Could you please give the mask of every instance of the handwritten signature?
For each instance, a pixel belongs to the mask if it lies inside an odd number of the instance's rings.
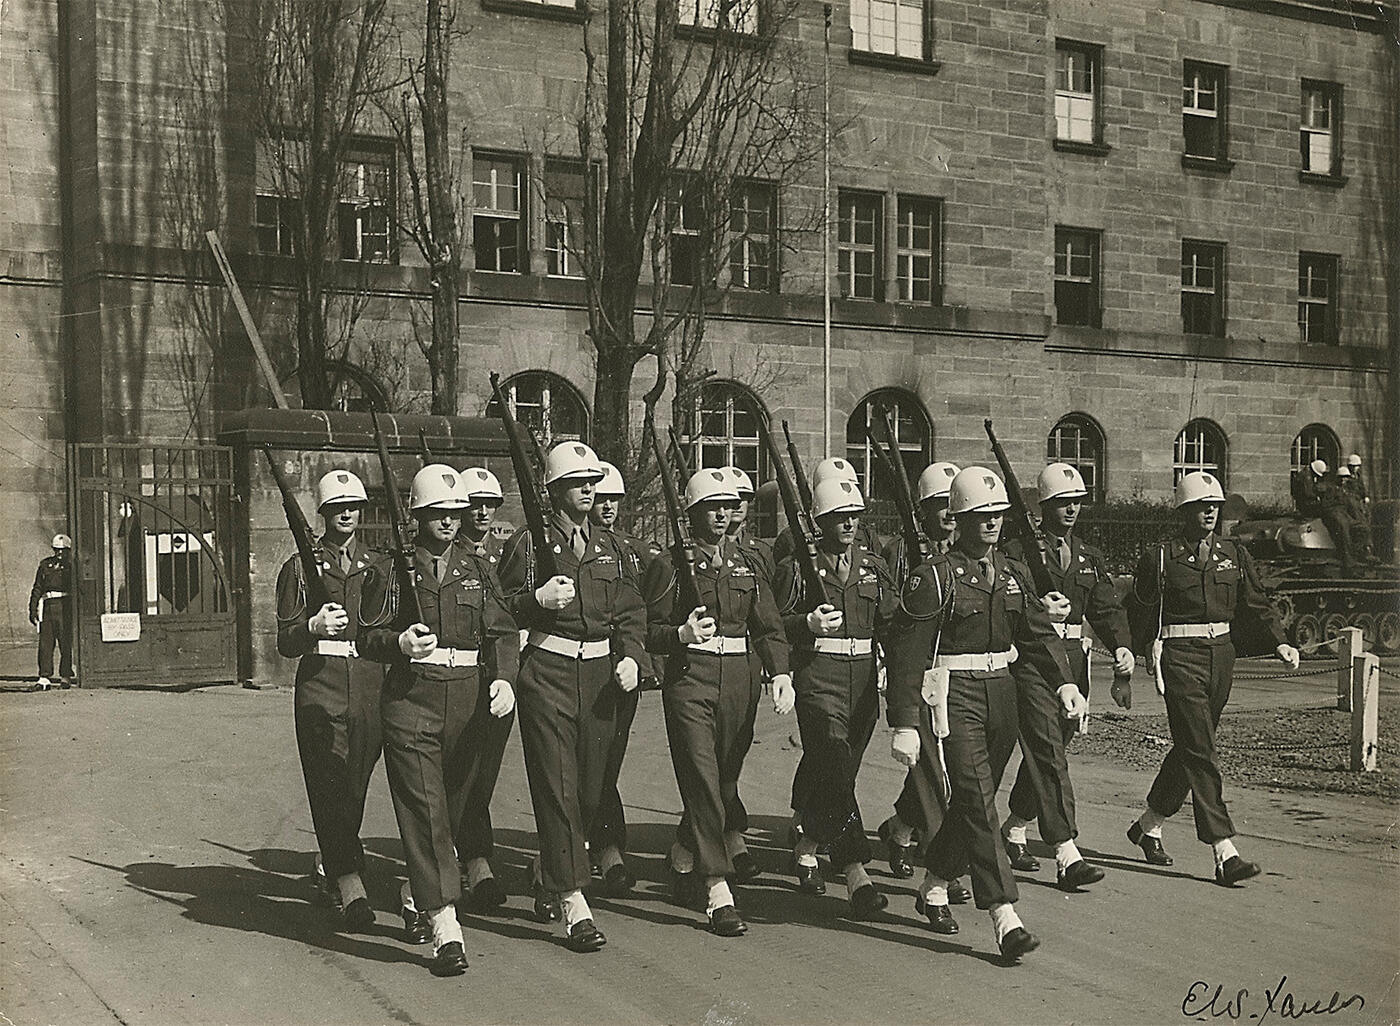
[[[1297,1019],[1314,1015],[1331,1015],[1354,1008],[1357,1012],[1365,1008],[1365,997],[1354,993],[1344,999],[1338,990],[1327,999],[1306,1000],[1296,997],[1287,987],[1287,976],[1282,976],[1276,988],[1264,988],[1262,1009],[1257,998],[1252,1000],[1248,989],[1240,988],[1232,995],[1226,993],[1223,984],[1212,985],[1199,979],[1191,984],[1181,1004],[1181,1011],[1184,1016],[1196,1018],[1225,1018],[1231,1020],[1247,1019],[1260,1024],[1272,1014],[1285,1019]]]

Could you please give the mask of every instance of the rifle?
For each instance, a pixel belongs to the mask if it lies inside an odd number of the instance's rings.
[[[913,494],[904,464],[896,447],[888,409],[882,417],[885,437],[888,442],[888,450],[876,435],[873,427],[867,429],[867,435],[878,460],[885,465],[894,483],[894,500],[901,519],[906,556],[910,561],[911,568],[918,565],[928,558],[932,551],[932,546],[920,522]],[[917,552],[917,560],[911,558]]]
[[[668,435],[673,457],[678,471],[683,479],[688,479],[692,472],[673,426],[668,428]],[[659,452],[657,456],[658,460],[661,458]]]
[[[415,582],[414,567],[414,548],[412,540],[407,538],[404,530],[405,520],[400,497],[390,462],[387,444],[378,420],[377,411],[370,410],[385,491],[385,498],[391,534],[391,553],[394,575],[399,589],[398,618],[399,625],[404,628],[422,622],[422,614]]]
[[[817,598],[817,604],[829,604],[825,581],[819,571],[816,541],[817,533],[808,508],[801,504],[797,489],[772,440],[768,438],[771,460],[779,488],[793,542],[793,557],[797,562],[806,595]],[[795,463],[798,473],[802,472],[799,464]],[[767,439],[766,432],[760,435]]]
[[[274,459],[269,446],[263,444],[262,449],[268,462],[270,470],[280,492],[288,526],[294,537],[301,567],[306,595],[306,609],[314,614],[330,601],[322,572],[318,542],[312,534],[310,526],[283,471]]]
[[[650,434],[653,453],[658,462],[658,470],[674,544],[681,556],[681,562],[676,568],[683,607],[686,614],[701,604],[695,573],[696,554],[693,542],[685,519],[675,481],[665,466],[665,461],[658,436],[653,424]]]
[[[432,463],[437,462],[433,453],[427,441],[425,429],[419,428],[420,452],[420,458],[424,466]]]
[[[811,509],[812,499],[811,489],[802,465],[800,454],[792,439],[787,420],[782,420],[782,427],[785,438],[788,455],[793,467],[796,483],[796,492],[801,501],[801,509],[805,511]],[[774,451],[775,463],[779,462]]]
[[[1040,545],[1036,522],[1026,505],[1013,468],[994,432],[991,419],[984,419],[984,426],[990,441],[992,450],[1002,471],[1013,516],[1008,518],[1015,521],[1015,528],[1022,538],[1024,559],[1030,570],[1037,591],[1042,596],[1056,590],[1048,571]]]
[[[523,512],[532,546],[534,562],[539,568],[544,579],[552,578],[556,572],[552,551],[548,543],[547,516],[547,501],[541,493],[526,443],[526,431],[512,413],[500,386],[500,375],[492,371],[489,376],[498,415],[507,435],[512,465],[520,492]],[[530,435],[530,446],[539,449]]]

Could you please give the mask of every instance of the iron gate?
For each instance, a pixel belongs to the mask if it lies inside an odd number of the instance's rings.
[[[71,496],[77,576],[77,653],[83,686],[175,686],[236,680],[236,616],[229,559],[233,527],[233,450],[222,446],[175,446],[77,443],[70,446]]]

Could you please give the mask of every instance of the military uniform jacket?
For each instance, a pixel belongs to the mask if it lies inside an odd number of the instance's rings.
[[[29,615],[31,619],[39,615],[41,601],[44,595],[51,592],[61,592],[71,597],[73,588],[72,560],[53,555],[39,561],[29,599]]]
[[[745,548],[724,543],[719,562],[697,553],[695,573],[700,602],[716,620],[716,636],[747,637],[749,646],[756,650],[764,669],[770,676],[789,673],[789,651],[781,618],[768,585],[761,579],[761,571]],[[685,673],[687,648],[680,640],[676,629],[685,622],[694,605],[681,597],[675,568],[682,558],[674,548],[660,553],[649,567],[643,585],[647,609],[647,647],[652,653],[668,656],[665,681],[676,680]]]
[[[533,591],[548,578],[535,563],[529,529],[521,528],[506,544],[502,559],[500,577],[509,607],[520,629],[539,631],[574,640],[611,642],[612,659],[633,658],[644,673],[648,664],[646,657],[646,615],[642,601],[639,576],[633,570],[632,555],[623,542],[604,529],[590,524],[587,548],[581,560],[574,555],[569,538],[553,518],[546,529],[556,572],[575,581],[576,597],[565,609],[557,611],[541,608]]]
[[[824,551],[818,552],[818,571],[824,579],[830,604],[843,613],[843,623],[839,634],[826,637],[882,640],[899,606],[899,594],[884,558],[871,552],[857,540],[851,545],[849,553],[850,567],[844,584],[837,574],[836,557]],[[787,637],[793,649],[792,661],[797,669],[814,658],[814,636],[807,625],[806,616],[819,604],[817,596],[805,594],[798,562],[795,557],[789,557],[777,569],[777,587],[783,606],[782,612]]]
[[[346,573],[332,554],[339,550],[317,546],[317,556],[328,601],[344,607],[348,620],[346,628],[330,641],[358,641],[367,627],[386,620],[390,607],[385,588],[389,572],[388,557],[378,552],[366,552],[360,545]],[[311,633],[308,620],[320,610],[308,606],[302,568],[298,555],[294,554],[281,566],[276,584],[277,606],[277,649],[284,657],[300,659],[295,680],[301,682],[319,674],[328,659],[316,653],[317,642],[322,640]],[[365,602],[366,590],[374,594]]]
[[[608,532],[622,545],[635,577],[640,582],[644,577],[646,570],[654,558],[662,552],[661,547],[651,540],[645,540],[618,530]]]
[[[726,545],[736,545],[743,551],[745,558],[773,592],[776,579],[776,562],[773,543],[750,534],[746,529],[741,529],[738,534],[726,540]]]
[[[888,661],[887,720],[891,727],[916,727],[919,721],[923,672],[931,665],[936,641],[938,655],[1005,652],[1014,645],[1021,660],[1028,661],[1051,691],[1074,680],[1059,638],[1037,598],[1026,565],[994,550],[986,557],[992,561],[992,579],[986,578],[977,560],[955,548],[920,565],[906,584],[886,648]],[[958,671],[954,675],[982,678],[1000,675],[1009,671]],[[945,603],[950,587],[952,596],[950,604]]]
[[[791,530],[784,526],[774,541],[771,550],[771,559],[774,565],[780,564],[793,555],[795,548]],[[877,533],[867,519],[862,519],[856,531],[856,541],[864,546],[872,552],[882,552],[882,546]]]
[[[897,588],[902,589],[907,582],[917,559],[917,552],[911,560],[902,532],[886,544],[881,552]],[[931,555],[940,555],[949,551],[952,544],[952,535],[939,539],[929,538]]]
[[[499,576],[500,559],[504,548],[505,542],[497,537],[493,532],[488,531],[480,542],[476,542],[459,533],[458,538],[454,541],[454,545],[460,545],[467,551],[485,558]]]
[[[1097,638],[1112,653],[1120,647],[1130,647],[1130,636],[1126,612],[1118,596],[1104,556],[1097,548],[1080,540],[1071,533],[1069,537],[1070,553],[1069,568],[1061,568],[1056,553],[1047,551],[1042,555],[1054,589],[1070,600],[1070,612],[1064,623],[1069,624],[1082,624],[1087,620]],[[1024,563],[1022,541],[1017,539],[1007,543],[1003,549],[1007,556]]]

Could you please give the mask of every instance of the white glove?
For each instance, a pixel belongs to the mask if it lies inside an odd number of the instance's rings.
[[[706,607],[702,605],[694,608],[688,616],[686,622],[677,628],[679,640],[686,645],[705,642],[714,637],[717,627],[715,619],[706,614]]]
[[[625,692],[630,692],[636,689],[639,683],[639,667],[634,658],[629,656],[619,660],[615,668],[614,674],[621,689]]]
[[[489,691],[490,699],[489,710],[494,717],[501,718],[507,716],[515,708],[515,698],[511,684],[503,679],[497,679],[490,684]]]
[[[1123,678],[1130,678],[1135,668],[1135,659],[1131,650],[1126,647],[1120,647],[1115,650],[1114,657],[1114,672],[1116,677]]]
[[[344,631],[348,624],[348,615],[342,606],[336,603],[327,603],[308,620],[308,629],[312,635],[321,638],[332,638]]]
[[[415,659],[425,657],[431,654],[437,648],[437,636],[422,622],[414,624],[402,632],[398,637],[399,650],[405,655]]]
[[[1149,662],[1149,672],[1159,695],[1165,696],[1165,683],[1161,663],[1163,648],[1163,643],[1161,639],[1157,639],[1152,644]]]
[[[891,753],[894,760],[905,767],[913,767],[918,761],[921,746],[919,734],[916,728],[894,728],[891,740]]]
[[[791,712],[795,704],[795,692],[790,674],[778,674],[771,679],[774,709],[779,715],[786,715]]]
[[[1069,616],[1071,609],[1070,599],[1058,591],[1051,591],[1041,598],[1041,603],[1047,615],[1052,622],[1064,622]]]
[[[567,576],[557,575],[538,587],[534,593],[536,600],[543,609],[558,611],[564,609],[574,600],[576,592],[573,580]]]
[[[1296,648],[1287,644],[1283,644],[1278,646],[1276,650],[1277,657],[1286,665],[1289,670],[1298,670],[1300,666],[1300,654]]]
[[[1115,677],[1110,692],[1115,703],[1121,708],[1130,711],[1132,703],[1132,692],[1130,678],[1121,678]]]
[[[830,636],[836,634],[841,628],[844,618],[842,612],[829,603],[823,603],[807,614],[806,619],[806,624],[810,632],[815,636]]]
[[[887,693],[888,679],[888,672],[885,663],[882,661],[877,664],[877,689],[878,693],[883,694]]]
[[[1088,703],[1076,685],[1069,682],[1060,686],[1057,693],[1061,703],[1064,718],[1070,720],[1082,718],[1088,711]]]

